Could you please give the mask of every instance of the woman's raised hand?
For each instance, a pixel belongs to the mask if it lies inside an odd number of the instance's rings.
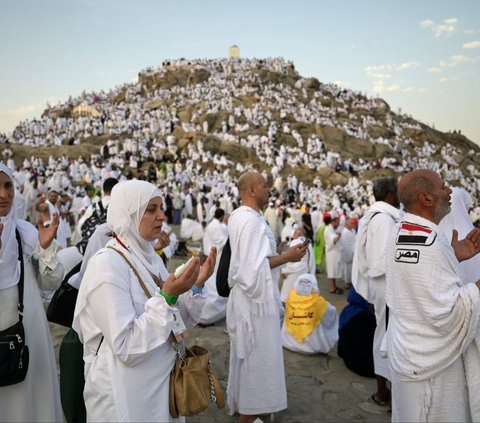
[[[191,288],[198,278],[200,269],[200,257],[192,257],[186,264],[186,266],[177,278],[174,273],[170,274],[162,287],[162,291],[169,295],[176,295],[178,296],[191,289]]]
[[[38,221],[38,237],[40,245],[43,249],[47,249],[51,244],[53,240],[56,236],[59,224],[59,218],[58,213],[54,213],[51,220],[50,224],[48,226],[44,226],[44,223],[41,216]]]
[[[211,247],[210,253],[200,269],[198,277],[195,283],[196,286],[200,288],[204,286],[204,284],[210,277],[213,274],[215,267],[217,252],[216,247]]]

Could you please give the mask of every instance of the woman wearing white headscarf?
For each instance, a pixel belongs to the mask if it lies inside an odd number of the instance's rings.
[[[299,276],[295,282],[286,300],[285,315],[281,331],[282,335],[282,342],[284,347],[290,350],[306,354],[327,353],[332,349],[337,342],[339,337],[338,332],[339,320],[336,308],[325,300],[318,292],[318,285],[315,275],[307,273]]]
[[[56,243],[54,239],[58,225],[58,214],[53,220],[49,227],[45,229],[41,223],[39,233],[31,223],[16,218],[14,203],[14,180],[10,169],[0,163],[0,332],[18,322],[18,284],[20,276],[20,266],[18,254],[18,247],[15,230],[18,229],[22,245],[24,266],[24,299],[23,325],[25,330],[25,343],[29,349],[29,363],[26,379],[20,383],[0,388],[0,421],[12,422],[63,421],[54,352],[49,329],[39,289],[39,282],[43,289],[56,289],[63,276],[64,270],[56,255]],[[32,262],[33,254],[39,259],[40,273],[37,278]]]
[[[177,333],[195,324],[200,317],[205,298],[201,293],[203,285],[214,270],[216,250],[212,250],[204,265],[200,267],[199,258],[194,258],[185,268],[180,276],[169,275],[160,257],[155,252],[151,243],[160,237],[165,219],[160,190],[150,183],[143,181],[128,181],[114,186],[107,215],[107,223],[116,236],[90,259],[80,287],[76,305],[73,326],[84,346],[85,376],[84,396],[88,420],[97,422],[104,421],[159,421],[164,422],[173,420],[169,412],[169,376],[175,360],[175,351],[171,332]],[[135,268],[149,293],[148,297],[126,260]]]
[[[451,197],[451,212],[441,220],[439,224],[439,230],[443,232],[450,241],[452,238],[453,230],[456,229],[458,233],[458,239],[464,239],[467,235],[474,227],[469,212],[472,205],[472,201],[470,196],[467,191],[459,187],[453,187]],[[480,278],[480,253],[473,257],[459,263],[459,268],[462,273],[464,283],[476,283]]]

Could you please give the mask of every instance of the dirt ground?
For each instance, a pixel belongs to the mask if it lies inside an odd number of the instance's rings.
[[[284,350],[284,359],[288,398],[288,409],[275,414],[274,422],[390,422],[390,417],[386,411],[386,407],[379,406],[368,400],[375,389],[375,380],[357,375],[346,368],[342,359],[338,358],[335,347],[329,354],[306,355]],[[189,345],[199,344],[208,350],[221,384],[226,391],[228,376],[229,348],[229,339],[226,329],[225,320],[206,328],[196,327],[190,331]],[[226,409],[220,410],[214,405],[210,405],[206,411],[196,416],[187,418],[187,422],[234,422],[235,418],[228,415]],[[325,275],[318,275],[320,293],[340,311],[346,304],[347,291],[342,295],[328,294]],[[55,349],[58,357],[58,349],[66,329],[51,323]],[[185,259],[174,257],[169,267],[174,268]]]

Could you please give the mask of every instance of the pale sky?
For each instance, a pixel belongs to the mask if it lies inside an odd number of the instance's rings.
[[[23,119],[40,116],[48,100],[52,104],[85,91],[108,90],[120,84],[135,81],[139,71],[150,66],[160,66],[163,60],[183,57],[189,59],[227,57],[230,45],[239,45],[241,56],[247,58],[283,57],[294,62],[296,68],[303,77],[315,77],[325,83],[333,82],[350,89],[385,99],[394,111],[401,109],[415,118],[442,131],[459,130],[473,141],[480,143],[480,0],[298,0],[294,1],[274,0],[0,0],[0,131],[9,132]]]

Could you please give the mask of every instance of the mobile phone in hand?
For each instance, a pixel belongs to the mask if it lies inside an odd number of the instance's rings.
[[[303,246],[308,246],[311,241],[311,240],[310,238],[306,238],[302,245]]]

